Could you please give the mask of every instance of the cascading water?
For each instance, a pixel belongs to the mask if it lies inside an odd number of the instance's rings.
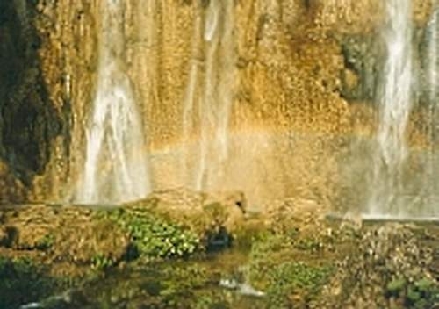
[[[411,0],[389,0],[385,2],[389,19],[387,28],[385,32],[385,38],[387,54],[385,69],[384,85],[379,99],[380,109],[377,150],[374,169],[373,193],[369,206],[369,214],[373,216],[403,216],[403,210],[400,206],[402,193],[401,171],[407,155],[406,132],[409,116],[412,106],[412,76],[413,72],[412,57],[412,27],[411,23],[412,5]]]
[[[428,128],[427,133],[429,144],[427,162],[427,173],[424,187],[427,195],[430,197],[427,209],[428,215],[435,215],[436,217],[435,202],[431,199],[436,196],[436,192],[439,192],[439,187],[436,183],[435,177],[437,170],[438,159],[436,150],[438,127],[436,119],[438,118],[438,110],[437,106],[438,102],[437,96],[439,88],[439,82],[437,79],[437,72],[439,68],[439,60],[437,56],[437,49],[439,41],[438,32],[439,34],[439,24],[437,20],[439,18],[438,1],[433,1],[433,7],[431,16],[426,30],[427,50],[427,54],[425,66],[426,68],[426,78],[425,82],[428,95],[427,100]]]
[[[197,98],[198,104],[199,146],[200,144],[197,172],[195,183],[195,188],[200,190],[210,186],[221,176],[222,165],[226,162],[228,154],[228,138],[229,116],[234,94],[234,38],[233,34],[234,22],[234,1],[211,0],[207,9],[204,28],[205,57],[204,86],[204,92],[201,98]],[[198,60],[194,60],[191,69],[190,79],[185,100],[185,135],[189,134],[192,121],[196,98],[195,94],[197,86],[199,73]],[[195,43],[200,30],[200,24],[196,21]],[[197,45],[195,44],[192,52],[197,52]]]
[[[86,131],[86,142],[87,142],[83,175],[78,187],[76,199],[78,203],[88,204],[107,203],[118,203],[144,197],[150,192],[147,160],[143,152],[145,146],[140,118],[136,105],[132,83],[125,71],[124,55],[125,41],[123,13],[124,13],[124,5],[122,0],[108,0],[103,3],[104,7],[102,11],[104,15],[99,44],[100,48],[97,87],[97,92],[92,111]]]

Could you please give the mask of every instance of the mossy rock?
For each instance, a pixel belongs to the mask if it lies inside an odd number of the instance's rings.
[[[8,250],[20,252],[25,249],[38,255],[45,256],[44,260],[62,272],[68,268],[58,266],[62,263],[69,263],[80,268],[95,262],[96,256],[101,256],[115,264],[124,259],[130,244],[129,235],[120,227],[116,225],[110,219],[98,216],[96,212],[86,208],[70,206],[57,207],[42,205],[37,205],[7,212],[5,216],[5,224],[9,240],[3,244]]]
[[[12,258],[0,256],[0,308],[11,309],[27,303],[38,301],[39,299],[47,297],[68,286],[70,283],[67,279],[61,278],[50,277],[47,266],[39,265],[30,258]]]
[[[220,227],[225,227],[229,233],[233,233],[237,229],[244,219],[244,208],[245,200],[242,194],[238,194],[235,192],[228,192],[211,194],[187,190],[170,190],[155,192],[148,198],[124,205],[125,209],[139,210],[143,209],[148,211],[160,218],[177,223],[179,225],[188,227],[202,239],[208,234],[214,231],[218,231]]]

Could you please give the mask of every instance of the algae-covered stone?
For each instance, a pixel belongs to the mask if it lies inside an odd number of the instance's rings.
[[[28,258],[13,258],[5,257],[0,255],[0,308],[17,308],[21,305],[32,302],[36,302],[40,299],[51,295],[65,286],[66,282],[61,278],[54,278],[49,275],[47,267],[40,265]]]
[[[203,240],[210,231],[218,231],[220,227],[226,227],[228,233],[233,233],[244,219],[246,200],[242,193],[231,191],[208,193],[185,190],[170,190],[166,191],[153,192],[149,198],[125,205],[126,210],[135,209],[144,209],[160,217],[166,218],[181,225],[187,227]]]
[[[10,230],[14,231],[14,239],[9,241],[13,250],[25,249],[45,252],[46,260],[50,261],[65,262],[81,264],[89,264],[96,255],[102,255],[114,262],[120,261],[125,255],[130,242],[129,235],[110,220],[96,217],[93,212],[88,209],[79,207],[64,207],[58,208],[49,206],[40,205],[36,206],[29,206],[14,212],[14,215],[7,215],[6,224]]]

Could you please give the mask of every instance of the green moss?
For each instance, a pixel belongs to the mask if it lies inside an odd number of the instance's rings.
[[[261,242],[268,238],[271,234],[267,231],[263,225],[259,224],[258,225],[254,224],[253,225],[249,224],[245,224],[238,226],[234,234],[233,233],[234,246],[244,249],[250,249],[254,243]]]
[[[199,264],[193,264],[185,267],[167,268],[163,270],[161,283],[162,285],[162,289],[159,294],[163,303],[171,306],[177,304],[183,300],[181,299],[191,300],[196,299],[195,295],[196,291],[203,288],[207,284],[208,276],[207,270]]]
[[[306,251],[304,252],[305,256],[301,259],[307,262],[299,262],[297,254],[298,232],[288,234],[273,234],[269,235],[264,239],[258,241],[253,244],[249,258],[249,266],[248,275],[249,281],[256,289],[266,291],[267,308],[286,308],[297,302],[303,302],[303,304],[307,304],[318,296],[323,285],[326,284],[333,273],[333,268],[324,262],[311,264],[308,260],[311,253],[308,249],[314,248],[315,242],[302,239],[300,243]]]
[[[50,277],[46,274],[46,270],[43,266],[37,265],[30,259],[26,258],[9,258],[0,256],[0,308],[16,308],[20,305],[32,302],[50,296],[58,289],[67,285],[67,281]]]
[[[145,264],[139,259],[138,261],[131,263],[122,271],[117,271],[111,272],[111,276],[106,277],[105,280],[98,278],[92,282],[88,282],[86,290],[87,295],[95,304],[94,308],[103,308],[106,303],[111,299],[111,306],[108,308],[125,308],[127,302],[130,304],[129,308],[137,308],[136,304],[140,303],[147,308],[212,308],[210,307],[196,306],[199,302],[203,303],[203,299],[207,302],[210,296],[213,303],[217,302],[221,295],[217,295],[218,292],[211,289],[212,279],[212,268],[199,262],[184,262],[178,260]]]
[[[313,239],[309,238],[311,239],[300,239],[294,243],[294,247],[301,250],[314,251],[320,251],[318,250],[322,249],[322,244],[320,241]]]
[[[46,250],[52,247],[54,243],[55,239],[55,237],[54,235],[49,233],[45,235],[37,242],[36,247],[37,248],[41,250]]]
[[[428,295],[439,291],[439,288],[437,284],[433,280],[429,278],[424,277],[414,282],[414,285],[419,292],[420,290],[420,292]]]
[[[387,293],[392,296],[398,296],[400,292],[401,292],[406,289],[407,282],[405,278],[400,278],[398,277],[389,282],[386,287],[386,293]]]
[[[272,269],[269,274],[269,279],[270,283],[267,292],[266,290],[268,304],[270,308],[283,308],[291,305],[291,299],[295,298],[296,300],[305,303],[307,303],[318,295],[323,285],[327,283],[333,271],[331,267],[327,266],[322,266],[318,267],[299,262],[286,262]]]
[[[204,206],[204,210],[209,214],[209,217],[213,218],[218,221],[217,224],[220,224],[226,221],[227,219],[227,213],[220,203],[213,203]]]
[[[389,298],[393,298],[406,297],[403,300],[406,305],[411,308],[429,308],[433,306],[439,299],[439,287],[437,283],[433,280],[429,278],[423,277],[413,282],[410,282],[403,277],[398,277],[389,282],[386,286],[386,296]]]
[[[415,303],[420,300],[421,296],[421,293],[412,287],[411,286],[408,288],[407,295],[407,300],[411,303]]]

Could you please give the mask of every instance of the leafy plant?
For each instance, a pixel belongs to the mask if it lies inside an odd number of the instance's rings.
[[[156,216],[146,210],[140,209],[130,209],[128,210],[120,209],[110,213],[109,217],[116,222],[129,233],[132,237],[135,248],[140,255],[151,257],[160,257],[165,258],[186,256],[192,254],[201,247],[199,239],[197,235],[185,227]]]
[[[294,247],[301,250],[305,250],[314,251],[312,252],[318,251],[322,249],[322,245],[320,241],[313,239],[299,239],[298,241],[294,243]]]
[[[402,277],[398,277],[388,283],[386,287],[386,293],[390,296],[398,297],[399,293],[405,290],[407,283],[406,279]]]
[[[300,295],[301,300],[305,302],[305,303],[311,300],[320,292],[321,288],[328,280],[332,272],[332,268],[328,266],[320,266],[318,267],[299,262],[286,262],[271,270],[269,275],[270,279],[270,284],[267,293],[267,299],[271,308],[281,308],[289,306],[291,297]]]
[[[403,277],[396,277],[386,285],[386,296],[389,298],[393,298],[404,297],[403,301],[408,307],[413,308],[429,308],[433,306],[439,299],[439,287],[437,283],[431,279],[426,277],[423,277],[413,282],[410,282]]]
[[[112,266],[113,265],[113,261],[109,258],[106,256],[102,254],[97,254],[91,258],[91,262],[92,268],[96,269],[97,270],[103,270],[108,268]]]
[[[55,240],[55,236],[54,235],[49,233],[45,235],[37,242],[36,247],[41,250],[45,250],[51,248],[53,245]]]

